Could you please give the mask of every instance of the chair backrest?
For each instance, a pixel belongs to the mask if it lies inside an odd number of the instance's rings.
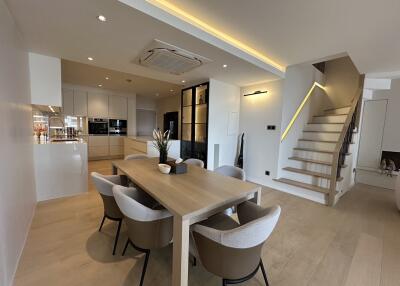
[[[268,238],[274,229],[278,221],[281,211],[280,205],[269,208],[263,208],[251,202],[246,202],[238,205],[238,216],[241,223],[239,227],[229,230],[223,231],[204,226],[200,224],[193,227],[193,231],[194,231],[217,243],[227,247],[241,249],[251,248],[264,243]]]
[[[191,158],[186,160],[185,159],[184,163],[197,166],[203,168],[204,168],[204,162],[202,160],[193,158]]]
[[[215,169],[214,172],[219,173],[219,174],[232,177],[245,181],[246,179],[244,170],[234,166],[225,165]]]
[[[161,248],[167,245],[171,242],[173,234],[173,216],[166,209],[158,210],[152,210],[149,206],[154,205],[154,199],[149,196],[145,193],[134,188],[128,188],[120,186],[114,186],[113,190],[115,199],[119,207],[124,215],[130,241],[136,246],[145,249],[152,249]]]
[[[124,160],[135,160],[144,159],[148,159],[148,156],[143,154],[132,154],[125,156]]]
[[[99,173],[95,172],[92,172],[91,175],[92,180],[96,187],[97,191],[103,195],[108,196],[113,196],[113,192],[112,190],[113,186],[123,184],[123,180],[121,175],[103,175]]]
[[[153,199],[145,193],[137,190],[136,188],[129,188],[121,186],[115,185],[113,188],[114,197],[120,209],[125,216],[133,220],[145,222],[160,220],[165,218],[172,217],[171,213],[167,209],[158,210],[154,210],[150,208]]]

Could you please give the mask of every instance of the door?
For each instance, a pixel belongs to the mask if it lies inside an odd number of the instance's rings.
[[[136,122],[137,126],[137,135],[140,136],[152,136],[153,131],[156,127],[156,112],[151,110],[146,110],[138,109],[136,114],[137,120]]]
[[[164,132],[168,130],[170,130],[170,138],[176,140],[178,140],[178,113],[177,111],[175,112],[168,112],[164,114],[164,120],[163,125],[164,123],[163,130]]]
[[[358,160],[358,166],[376,169],[379,168],[382,149],[382,142],[385,122],[386,116],[387,104],[387,100],[372,100],[364,102],[363,113],[362,118],[361,133]]]

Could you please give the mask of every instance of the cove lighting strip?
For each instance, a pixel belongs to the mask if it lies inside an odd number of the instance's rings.
[[[235,38],[213,27],[201,20],[187,12],[181,9],[175,5],[165,0],[145,0],[149,3],[161,9],[166,12],[171,14],[186,22],[187,22],[208,33],[220,39],[241,50],[274,67],[284,73],[285,71],[285,67],[279,64],[255,49],[247,45]]]
[[[312,86],[305,97],[304,98],[300,105],[297,109],[293,117],[288,125],[285,130],[281,137],[281,142],[284,140],[292,126],[296,120],[303,108],[307,101],[311,95],[315,87],[318,87],[325,91],[325,87],[318,83],[319,82],[314,82]]]

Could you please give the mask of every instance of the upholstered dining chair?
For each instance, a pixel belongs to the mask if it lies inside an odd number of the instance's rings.
[[[191,229],[192,230],[191,243],[191,254],[199,258],[206,270],[222,278],[222,282],[223,286],[230,284],[237,284],[251,279],[258,271],[261,268],[265,284],[268,286],[268,280],[261,256],[261,251],[264,244],[273,231],[278,221],[281,210],[280,206],[275,206],[268,208],[263,208],[249,201],[243,203],[238,206],[238,212],[239,224],[230,217],[221,213],[211,217],[205,221],[194,225]]]
[[[203,168],[204,168],[204,162],[202,160],[193,158],[191,158],[186,160],[185,159],[184,163],[197,166]]]
[[[151,249],[152,250],[162,248],[170,244],[173,236],[173,215],[166,209],[155,210],[150,207],[154,204],[154,199],[145,193],[141,192],[134,188],[129,188],[121,186],[114,186],[113,191],[116,201],[125,218],[124,220],[128,230],[128,238],[122,254],[124,256],[129,245],[131,245],[137,250],[145,254],[145,259],[139,286],[143,285]]]
[[[142,154],[132,154],[125,156],[124,160],[134,160],[146,159],[150,158],[146,155]]]
[[[214,172],[218,173],[222,175],[231,177],[244,181],[246,180],[246,178],[244,170],[234,166],[227,165],[223,165],[215,169]],[[232,215],[236,210],[234,205],[232,208],[229,208],[223,212],[228,215]]]
[[[117,185],[127,185],[127,180],[126,176],[122,175],[103,175],[96,172],[92,172],[91,175],[94,184],[102,199],[104,208],[104,213],[99,230],[100,233],[106,218],[110,220],[118,222],[118,227],[115,239],[113,250],[113,255],[115,255],[122,223],[123,215],[114,199],[112,188]]]

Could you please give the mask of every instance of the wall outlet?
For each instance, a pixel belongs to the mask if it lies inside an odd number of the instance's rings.
[[[276,130],[276,126],[274,125],[267,125],[267,130]]]
[[[270,175],[270,171],[267,171],[266,169],[265,174],[265,175],[269,176]]]

